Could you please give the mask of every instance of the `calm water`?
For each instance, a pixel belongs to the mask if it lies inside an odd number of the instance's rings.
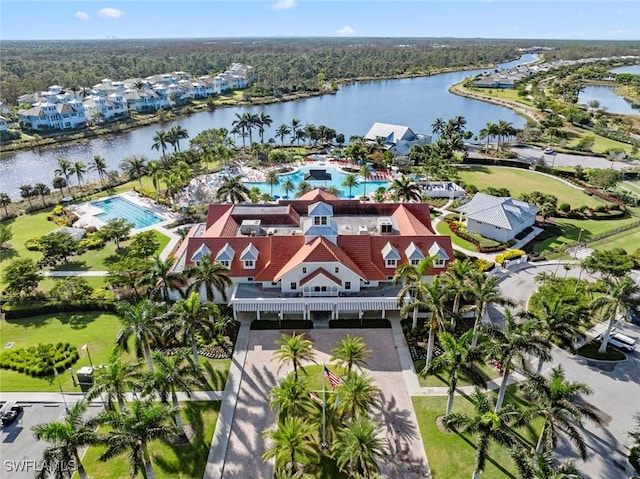
[[[596,85],[589,85],[585,87],[584,92],[581,92],[578,99],[578,103],[588,105],[590,101],[597,100],[600,104],[600,108],[612,113],[629,114],[640,115],[640,110],[632,108],[632,104],[614,92],[614,86]]]
[[[164,220],[151,212],[146,210],[123,198],[118,196],[91,203],[96,207],[101,209],[105,212],[94,216],[105,223],[112,219],[121,218],[133,223],[135,229],[139,229],[159,223]]]
[[[289,124],[294,117],[304,124],[326,125],[345,135],[346,139],[353,135],[365,135],[374,122],[379,122],[406,125],[417,133],[431,133],[431,125],[438,117],[447,120],[461,114],[467,121],[467,129],[476,134],[489,122],[507,121],[519,128],[525,127],[525,120],[510,110],[502,107],[449,94],[447,90],[451,85],[484,70],[475,70],[419,78],[366,82],[342,86],[336,94],[276,104],[251,107],[222,108],[212,112],[201,112],[174,122],[150,126],[109,138],[94,139],[84,144],[37,151],[24,151],[0,159],[0,190],[18,199],[19,185],[41,182],[50,185],[58,158],[63,157],[73,162],[78,161],[89,162],[95,154],[106,158],[110,169],[116,169],[125,156],[141,155],[153,159],[161,156],[157,151],[151,149],[152,139],[158,129],[167,129],[176,123],[187,129],[192,138],[205,129],[225,127],[230,130],[237,114],[266,112],[273,121],[272,128],[265,131],[265,139],[272,137],[277,127],[284,123]],[[519,59],[499,66],[505,68],[533,61],[538,57],[534,55],[524,55]],[[95,179],[90,174],[85,179]],[[254,130],[254,141],[258,135]],[[237,144],[242,145],[239,138]]]
[[[611,72],[618,73],[632,73],[630,74],[640,75],[640,64],[636,64],[638,65],[633,65],[621,67],[610,70]]]

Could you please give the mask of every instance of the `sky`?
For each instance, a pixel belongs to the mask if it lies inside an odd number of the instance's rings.
[[[279,37],[428,37],[601,40],[640,40],[640,1],[590,0],[305,0],[86,0],[65,1],[45,0],[0,0],[0,40],[78,39]]]

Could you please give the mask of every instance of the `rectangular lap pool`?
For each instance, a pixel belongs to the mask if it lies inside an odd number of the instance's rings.
[[[135,229],[141,229],[164,221],[164,219],[149,211],[123,198],[118,196],[104,200],[93,202],[91,204],[105,212],[93,216],[106,223],[110,220],[116,218],[121,218],[133,223]]]

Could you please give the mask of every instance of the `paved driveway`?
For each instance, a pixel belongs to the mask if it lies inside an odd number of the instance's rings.
[[[429,478],[428,466],[411,403],[402,374],[390,328],[377,330],[312,330],[307,332],[314,343],[318,363],[327,362],[331,355],[330,351],[340,339],[349,334],[361,336],[373,353],[365,372],[373,377],[382,393],[382,406],[374,412],[375,419],[381,422],[388,458],[380,465],[383,478]],[[283,368],[279,373],[277,363],[271,362],[272,353],[277,349],[274,341],[281,336],[281,331],[251,331],[244,371],[233,422],[223,473],[223,478],[240,478],[271,479],[273,475],[273,466],[263,462],[261,456],[266,448],[261,432],[274,426],[274,416],[268,405],[268,392],[289,370]]]

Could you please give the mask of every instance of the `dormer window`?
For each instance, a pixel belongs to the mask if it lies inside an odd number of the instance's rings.
[[[389,268],[396,267],[397,265],[397,260],[393,259],[387,259],[386,262],[386,267]]]
[[[381,251],[383,259],[384,259],[386,268],[395,268],[400,257],[400,256],[396,248],[388,241]]]
[[[424,255],[420,249],[416,246],[414,242],[411,242],[407,248],[405,249],[405,253],[408,260],[411,265],[416,266],[420,264],[420,262],[424,259]]]
[[[243,251],[241,254],[240,259],[243,263],[244,269],[255,269],[255,264],[257,260],[259,252],[251,242]]]
[[[433,259],[433,266],[436,268],[442,268],[445,266],[446,262],[449,258],[449,257],[445,250],[435,241],[429,250],[429,254]]]
[[[233,259],[235,255],[235,252],[231,246],[227,242],[224,247],[218,252],[215,258],[216,262],[224,267],[229,268]]]
[[[317,216],[313,218],[314,220],[314,225],[327,225],[328,223],[328,218],[325,216]]]
[[[246,260],[242,262],[245,264],[244,265],[244,269],[253,269],[255,268],[255,264],[254,260]]]
[[[230,262],[227,260],[219,260],[218,263],[222,266],[226,268],[229,268],[230,266]]]

